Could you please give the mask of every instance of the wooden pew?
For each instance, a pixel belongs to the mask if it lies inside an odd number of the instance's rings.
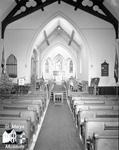
[[[95,103],[96,104],[92,103],[93,104],[89,103],[91,104],[80,104],[82,105],[78,104],[80,105],[75,105],[73,109],[73,112],[77,114],[80,109],[84,110],[88,110],[87,109],[89,110],[96,109],[100,110],[98,109],[107,110],[118,110],[119,108],[119,106],[117,105],[107,105]]]
[[[75,105],[74,109],[73,110],[73,115],[75,120],[76,120],[78,113],[80,110],[114,110],[115,111],[119,109],[119,106],[115,105],[114,106],[108,105],[94,104],[85,104],[83,105]]]
[[[47,95],[45,94],[46,95],[42,94],[43,95],[39,94],[41,95],[31,95],[23,96],[19,96],[18,95],[17,100],[31,100],[35,101],[36,100],[40,100],[45,103],[47,100]]]
[[[15,100],[19,100],[17,101],[22,100],[33,100],[34,101],[39,100],[45,103],[47,101],[47,97],[45,96],[24,96],[26,97],[22,96],[20,97],[19,97]]]
[[[72,103],[72,105],[84,103],[84,104],[93,103],[100,103],[108,105],[118,105],[119,103],[119,101],[117,100],[106,100],[100,99],[102,100],[96,99],[87,99],[89,100],[83,99],[85,100],[77,99],[73,99],[71,103]]]
[[[12,104],[20,104],[21,105],[22,104],[27,105],[31,107],[33,104],[33,108],[36,104],[37,105],[35,109],[37,110],[37,113],[39,117],[40,120],[40,118],[43,114],[44,110],[46,106],[44,104],[41,100],[34,100],[36,101],[30,100],[20,100],[18,101],[13,101]]]
[[[110,97],[112,98],[106,97],[102,97],[102,95],[99,99],[99,97],[90,97],[86,96],[88,97],[77,97],[72,100],[72,97],[69,97],[69,102],[74,114],[74,118],[75,116],[77,119],[78,114],[77,116],[78,111],[87,111],[87,115],[85,113],[85,118],[88,115],[90,115],[89,119],[90,121],[92,117],[93,119],[91,120],[98,120],[100,125],[100,122],[102,122],[104,123],[105,119],[107,123],[108,122],[109,122],[109,124],[108,125],[104,125],[106,133],[105,131],[105,133],[110,136],[111,135],[116,135],[117,132],[118,134],[118,120],[119,116],[118,112],[119,106],[118,107],[119,102],[117,97]],[[90,135],[87,136],[87,138],[85,138],[85,135],[83,131],[87,131],[85,130],[84,130],[86,126],[85,121],[81,124],[80,132],[79,132],[83,139],[84,139],[85,145],[85,149],[86,147],[87,141],[89,138],[90,140]],[[94,127],[94,131],[93,130],[93,128],[89,130],[92,130],[92,135],[93,135],[93,132],[95,132],[96,130],[94,121],[92,125]],[[110,122],[112,121],[113,122],[114,120],[115,124],[115,125],[110,123]],[[79,117],[79,125],[81,121],[80,120],[81,118]],[[89,114],[89,111],[92,111],[92,114]],[[101,113],[96,114],[95,111]],[[102,134],[104,132],[104,128],[103,127],[103,131]],[[93,150],[95,149],[91,149],[89,150]],[[102,150],[100,149],[99,149],[97,150]],[[97,125],[98,127],[98,122]],[[85,119],[84,117],[83,119]],[[104,113],[106,114],[103,114]],[[110,113],[112,114],[109,114]],[[99,130],[100,132],[100,129]]]
[[[16,117],[23,119],[25,119],[30,118],[31,122],[31,126],[32,132],[35,132],[36,131],[39,120],[38,119],[40,118],[37,118],[36,111],[24,110],[18,110],[14,109],[16,110],[4,110],[0,111],[0,117],[8,117],[6,118],[11,117],[13,117],[18,118]]]
[[[111,118],[101,117],[103,118],[99,117],[101,118],[91,119],[85,120],[81,125],[81,129],[80,136],[85,146],[85,150],[86,150],[87,145],[87,141],[91,141],[90,140],[93,136],[94,133],[100,135],[108,136],[109,135],[114,136],[118,136],[118,131],[119,127],[118,123],[118,119],[113,117],[114,118],[109,117]]]
[[[10,110],[14,109],[15,110],[21,109],[18,111],[22,110],[20,111],[26,110],[30,110],[35,111],[35,109],[37,113],[37,117],[39,120],[40,123],[40,120],[45,108],[42,107],[42,101],[40,100],[34,100],[36,101],[32,100],[18,100],[14,99],[14,100],[5,101],[1,104],[0,109],[3,110],[3,109],[8,110],[6,109]]]
[[[73,105],[82,103],[83,105],[83,103],[86,104],[90,103],[88,104],[93,103],[100,103],[110,105],[108,104],[113,105],[118,105],[119,103],[119,101],[115,100],[117,101],[113,100],[108,100],[110,101],[106,100],[100,100],[96,99],[98,100],[73,100]]]
[[[36,109],[28,106],[24,106],[24,104],[20,105],[16,104],[18,105],[14,104],[16,105],[11,104],[13,105],[4,105],[0,106],[0,110],[5,113],[6,112],[7,113],[11,112],[12,113],[19,112],[20,113],[20,117],[22,118],[26,118],[27,120],[28,116],[31,120],[31,122],[32,128],[31,128],[33,132],[35,132],[37,128],[37,126],[40,121],[41,117],[38,113]]]
[[[12,101],[12,103],[21,103],[25,104],[34,105],[34,104],[39,105],[41,114],[41,117],[46,107],[46,103],[48,102],[41,100],[37,100],[25,99],[26,100],[22,99],[24,100]]]
[[[13,119],[15,123],[15,119],[17,123],[19,123],[19,119],[23,120],[28,119],[30,122],[30,126],[28,128],[30,132],[30,134],[26,128],[25,126],[25,130],[27,131],[28,139],[30,139],[31,138],[33,133],[32,134],[33,128],[32,130],[32,125],[33,123],[35,128],[36,126],[37,118],[36,111],[39,116],[39,120],[40,118],[42,113],[40,112],[43,112],[46,106],[46,102],[47,100],[44,96],[43,94],[42,99],[38,97],[33,98],[35,97],[33,96],[34,97],[26,96],[24,99],[24,95],[22,100],[22,97],[19,97],[17,100],[16,98],[7,100],[8,99],[1,100],[0,103],[1,104],[0,109],[0,120],[1,120],[3,124],[0,125],[0,130],[1,134],[0,137],[2,137],[2,134],[5,129],[4,128],[6,124],[5,122],[5,124],[3,123],[6,119],[11,121],[8,121],[12,123],[13,123]]]
[[[89,99],[95,99],[102,100],[100,99],[105,100],[118,100],[119,98],[119,96],[117,95],[112,96],[110,95],[111,96],[105,95],[92,95],[86,94],[88,95],[80,95],[82,94],[78,95],[74,94],[75,95],[71,95],[69,96],[73,98],[71,99],[75,98],[85,100],[89,100],[87,99],[91,100]]]
[[[28,110],[35,111],[37,112],[37,115],[40,119],[41,115],[40,108],[41,106],[37,104],[32,104],[18,103],[20,104],[16,103],[11,103],[13,104],[1,104],[0,109],[1,110],[13,110],[11,109],[16,110],[22,110],[20,111],[24,110]]]
[[[111,117],[112,119],[113,117],[118,118],[119,117],[118,110],[113,111],[115,110],[100,110],[94,109],[96,110],[92,109],[94,110],[80,110],[77,116],[77,118],[76,123],[78,124],[76,124],[78,128],[79,129],[80,129],[80,125],[84,122],[85,119],[92,119],[101,118],[99,117],[104,118],[102,117],[106,118],[108,117],[109,119]],[[118,122],[118,119],[117,120]],[[80,130],[79,131],[80,133]]]
[[[106,104],[110,104],[115,105],[119,104],[118,98],[117,97],[110,99],[112,98],[105,98],[97,97],[99,98],[93,97],[74,97],[70,98],[70,104],[72,105],[76,105],[74,103],[82,102],[87,103],[91,102],[89,103],[93,102],[91,103],[96,102],[98,102],[96,103],[101,102]]]
[[[118,111],[119,107],[116,105],[117,106],[103,105],[92,105],[94,106],[90,105],[79,105],[75,107],[74,113],[76,117],[77,117],[77,116],[80,110],[81,111],[85,110],[84,111],[86,110],[91,111],[91,110],[94,111],[92,110],[97,111],[95,110],[100,111],[98,110],[106,111],[110,111],[108,110],[113,111]]]
[[[74,109],[72,111],[75,117],[75,109],[79,106],[81,105],[88,106],[101,105],[105,105],[105,102],[103,101],[88,101],[90,102],[82,101],[74,101],[73,104],[72,108]]]
[[[72,112],[73,110],[75,105],[82,104],[88,104],[93,103],[91,104],[95,103],[100,104],[98,103],[102,104],[100,103],[107,105],[119,105],[119,101],[116,99],[117,100],[109,99],[111,100],[105,99],[99,99],[101,98],[97,99],[98,98],[94,99],[93,96],[91,99],[90,97],[87,99],[82,99],[81,97],[77,97],[71,98],[70,96],[69,101]]]
[[[27,101],[27,99],[34,100],[47,100],[48,96],[47,98],[47,92],[40,92],[33,94],[21,95],[17,95],[11,98],[14,99],[21,100],[19,99],[24,100],[26,99]]]
[[[119,136],[114,136],[110,135],[106,136],[102,135],[95,135],[95,133],[92,139],[92,146],[90,146],[94,149],[92,150],[118,150],[119,148]]]
[[[14,104],[19,104],[32,105],[38,105],[40,110],[40,115],[41,117],[46,107],[46,102],[39,99],[33,100],[35,99],[31,100],[33,99],[10,99],[5,101],[4,100],[3,104],[9,104],[9,105],[13,103]]]

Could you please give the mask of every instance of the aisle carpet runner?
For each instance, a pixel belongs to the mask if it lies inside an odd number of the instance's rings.
[[[77,133],[76,134],[76,129],[74,124],[72,115],[67,104],[68,103],[66,103],[62,105],[55,105],[50,103],[48,107],[48,108],[43,124],[37,140],[36,143],[34,150],[83,150],[81,142]]]

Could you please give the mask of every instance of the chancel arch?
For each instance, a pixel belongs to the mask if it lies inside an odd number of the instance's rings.
[[[71,67],[69,68],[68,66],[68,73],[67,77],[72,76],[77,76],[77,78],[82,77],[80,78],[85,78],[85,80],[88,80],[88,68],[90,56],[88,56],[90,48],[89,49],[85,38],[83,35],[79,30],[74,23],[71,22],[71,19],[70,19],[63,14],[58,12],[59,13],[54,15],[56,16],[52,16],[47,24],[43,25],[43,28],[40,27],[39,34],[37,32],[37,36],[32,46],[33,48],[36,47],[37,47],[38,53],[38,57],[40,58],[39,69],[38,67],[39,71],[38,77],[42,77],[42,74],[45,78],[46,75],[44,75],[45,72],[44,67],[44,63],[50,53],[52,53],[52,49],[54,52],[54,47],[56,47],[60,46],[60,47],[65,49],[64,52],[68,51],[69,55],[67,58],[66,57],[63,62],[65,66],[67,65],[66,60],[68,58],[71,58],[72,62],[69,62]],[[51,61],[49,65],[49,69],[50,75],[47,74],[48,77],[53,78],[53,72],[54,68],[52,58]],[[80,68],[85,68],[81,73]],[[59,54],[62,53],[62,49],[60,53],[60,48],[59,50]],[[47,44],[47,40],[48,41],[49,44]],[[83,63],[86,61],[88,63]],[[72,37],[72,33],[74,33],[73,35]],[[27,58],[29,56],[28,54]],[[45,31],[45,36],[44,34]],[[71,43],[70,45],[68,44]],[[81,63],[79,62],[82,61]]]

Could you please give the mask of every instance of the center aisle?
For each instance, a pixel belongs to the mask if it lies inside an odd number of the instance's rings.
[[[48,108],[43,124],[37,140],[36,143],[34,150],[83,150],[81,142],[78,135],[76,133],[76,129],[73,122],[73,118],[68,106],[67,103],[66,103],[62,105],[55,105],[50,103],[48,107]]]

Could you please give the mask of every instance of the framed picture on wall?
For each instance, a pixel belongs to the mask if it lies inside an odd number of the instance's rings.
[[[109,65],[106,61],[102,63],[101,66],[101,76],[109,76]]]

